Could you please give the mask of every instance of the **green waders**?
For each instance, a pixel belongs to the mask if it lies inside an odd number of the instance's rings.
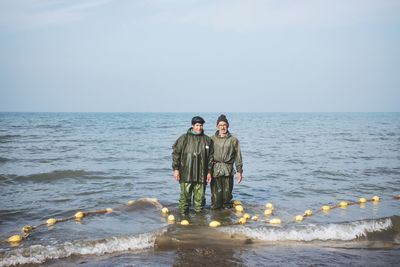
[[[233,185],[233,176],[223,176],[221,177],[213,177],[212,181],[211,182],[211,198],[212,202],[211,207],[212,209],[227,208],[231,208],[232,206],[231,199],[232,201],[233,195],[232,197]]]
[[[203,183],[196,183],[184,182],[180,183],[180,190],[181,188],[179,203],[179,211],[183,214],[188,213],[191,203],[192,193],[193,195],[194,208],[195,212],[200,212],[204,209],[205,205],[205,184]]]

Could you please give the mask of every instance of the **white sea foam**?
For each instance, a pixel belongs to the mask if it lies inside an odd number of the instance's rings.
[[[44,246],[42,245],[33,245],[29,247],[8,251],[1,255],[0,260],[0,266],[10,266],[20,264],[39,264],[44,262],[47,260],[65,258],[74,255],[100,255],[110,253],[132,250],[141,250],[154,247],[156,237],[166,230],[161,230],[160,232],[154,233],[149,233],[132,236],[113,237],[101,240],[66,242],[61,245],[57,245],[53,246],[49,245]]]
[[[392,222],[390,218],[386,218],[388,219],[365,221],[320,225],[298,225],[286,228],[282,227],[282,228],[266,226],[259,227],[254,229],[241,226],[236,226],[224,228],[220,228],[221,231],[233,234],[241,234],[246,236],[252,238],[264,241],[313,241],[317,240],[324,241],[330,240],[345,241],[353,240],[357,238],[364,237],[369,233],[383,231],[392,227]]]

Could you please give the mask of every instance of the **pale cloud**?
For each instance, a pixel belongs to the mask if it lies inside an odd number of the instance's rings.
[[[107,4],[113,0],[82,0],[78,1],[56,0],[28,0],[24,1],[2,0],[0,3],[0,28],[13,29],[30,29],[50,25],[58,25],[71,22],[78,21],[84,18],[87,13],[100,6]]]
[[[346,27],[373,21],[396,20],[400,7],[400,1],[394,0],[379,1],[375,0],[244,0],[221,0],[217,1],[203,0],[156,0],[126,1],[120,0],[113,3],[124,7],[124,10],[110,10],[109,14],[117,12],[111,15],[118,17],[123,16],[125,20],[130,21],[138,26],[179,25],[196,26],[219,31],[250,32],[268,30],[281,30],[297,28],[320,29]],[[61,0],[28,0],[24,1],[2,0],[0,4],[0,27],[13,28],[35,28],[54,24],[58,25],[81,20],[96,9],[109,3],[114,0],[83,0],[79,1]],[[105,21],[111,17],[104,17]]]
[[[139,15],[134,19],[139,23],[157,25],[179,24],[186,25],[195,25],[219,31],[251,32],[263,30],[281,30],[297,28],[321,29],[360,25],[372,21],[396,20],[400,7],[400,1],[392,0],[381,1],[371,0],[306,0],[302,1],[294,0],[235,0],[213,1],[192,1],[188,2],[171,0],[148,0],[145,5],[135,6],[140,8],[153,7],[153,13]]]

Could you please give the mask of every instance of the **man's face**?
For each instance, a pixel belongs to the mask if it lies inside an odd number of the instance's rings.
[[[200,123],[196,123],[192,125],[192,130],[196,133],[201,133],[203,130],[203,124]]]
[[[228,130],[229,126],[226,122],[221,121],[221,123],[220,121],[217,125],[217,129],[218,129],[220,134],[226,134]]]

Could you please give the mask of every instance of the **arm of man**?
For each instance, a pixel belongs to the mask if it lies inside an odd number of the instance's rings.
[[[209,149],[208,166],[207,183],[210,183],[212,179],[212,171],[214,163],[214,147],[212,139],[210,137],[211,142],[210,143]]]
[[[237,172],[236,174],[237,182],[240,184],[243,178],[243,165],[241,152],[240,145],[238,139],[235,139],[235,143],[234,141],[236,155],[235,156],[235,164]]]
[[[180,179],[180,174],[179,170],[174,170],[173,175],[176,181],[179,181]]]
[[[242,172],[238,172],[236,173],[237,183],[241,183],[241,182],[243,178]]]
[[[178,138],[172,147],[172,163],[173,175],[176,181],[179,181],[180,179],[180,174],[179,167],[180,169],[181,154],[183,149],[184,144],[185,134]]]

